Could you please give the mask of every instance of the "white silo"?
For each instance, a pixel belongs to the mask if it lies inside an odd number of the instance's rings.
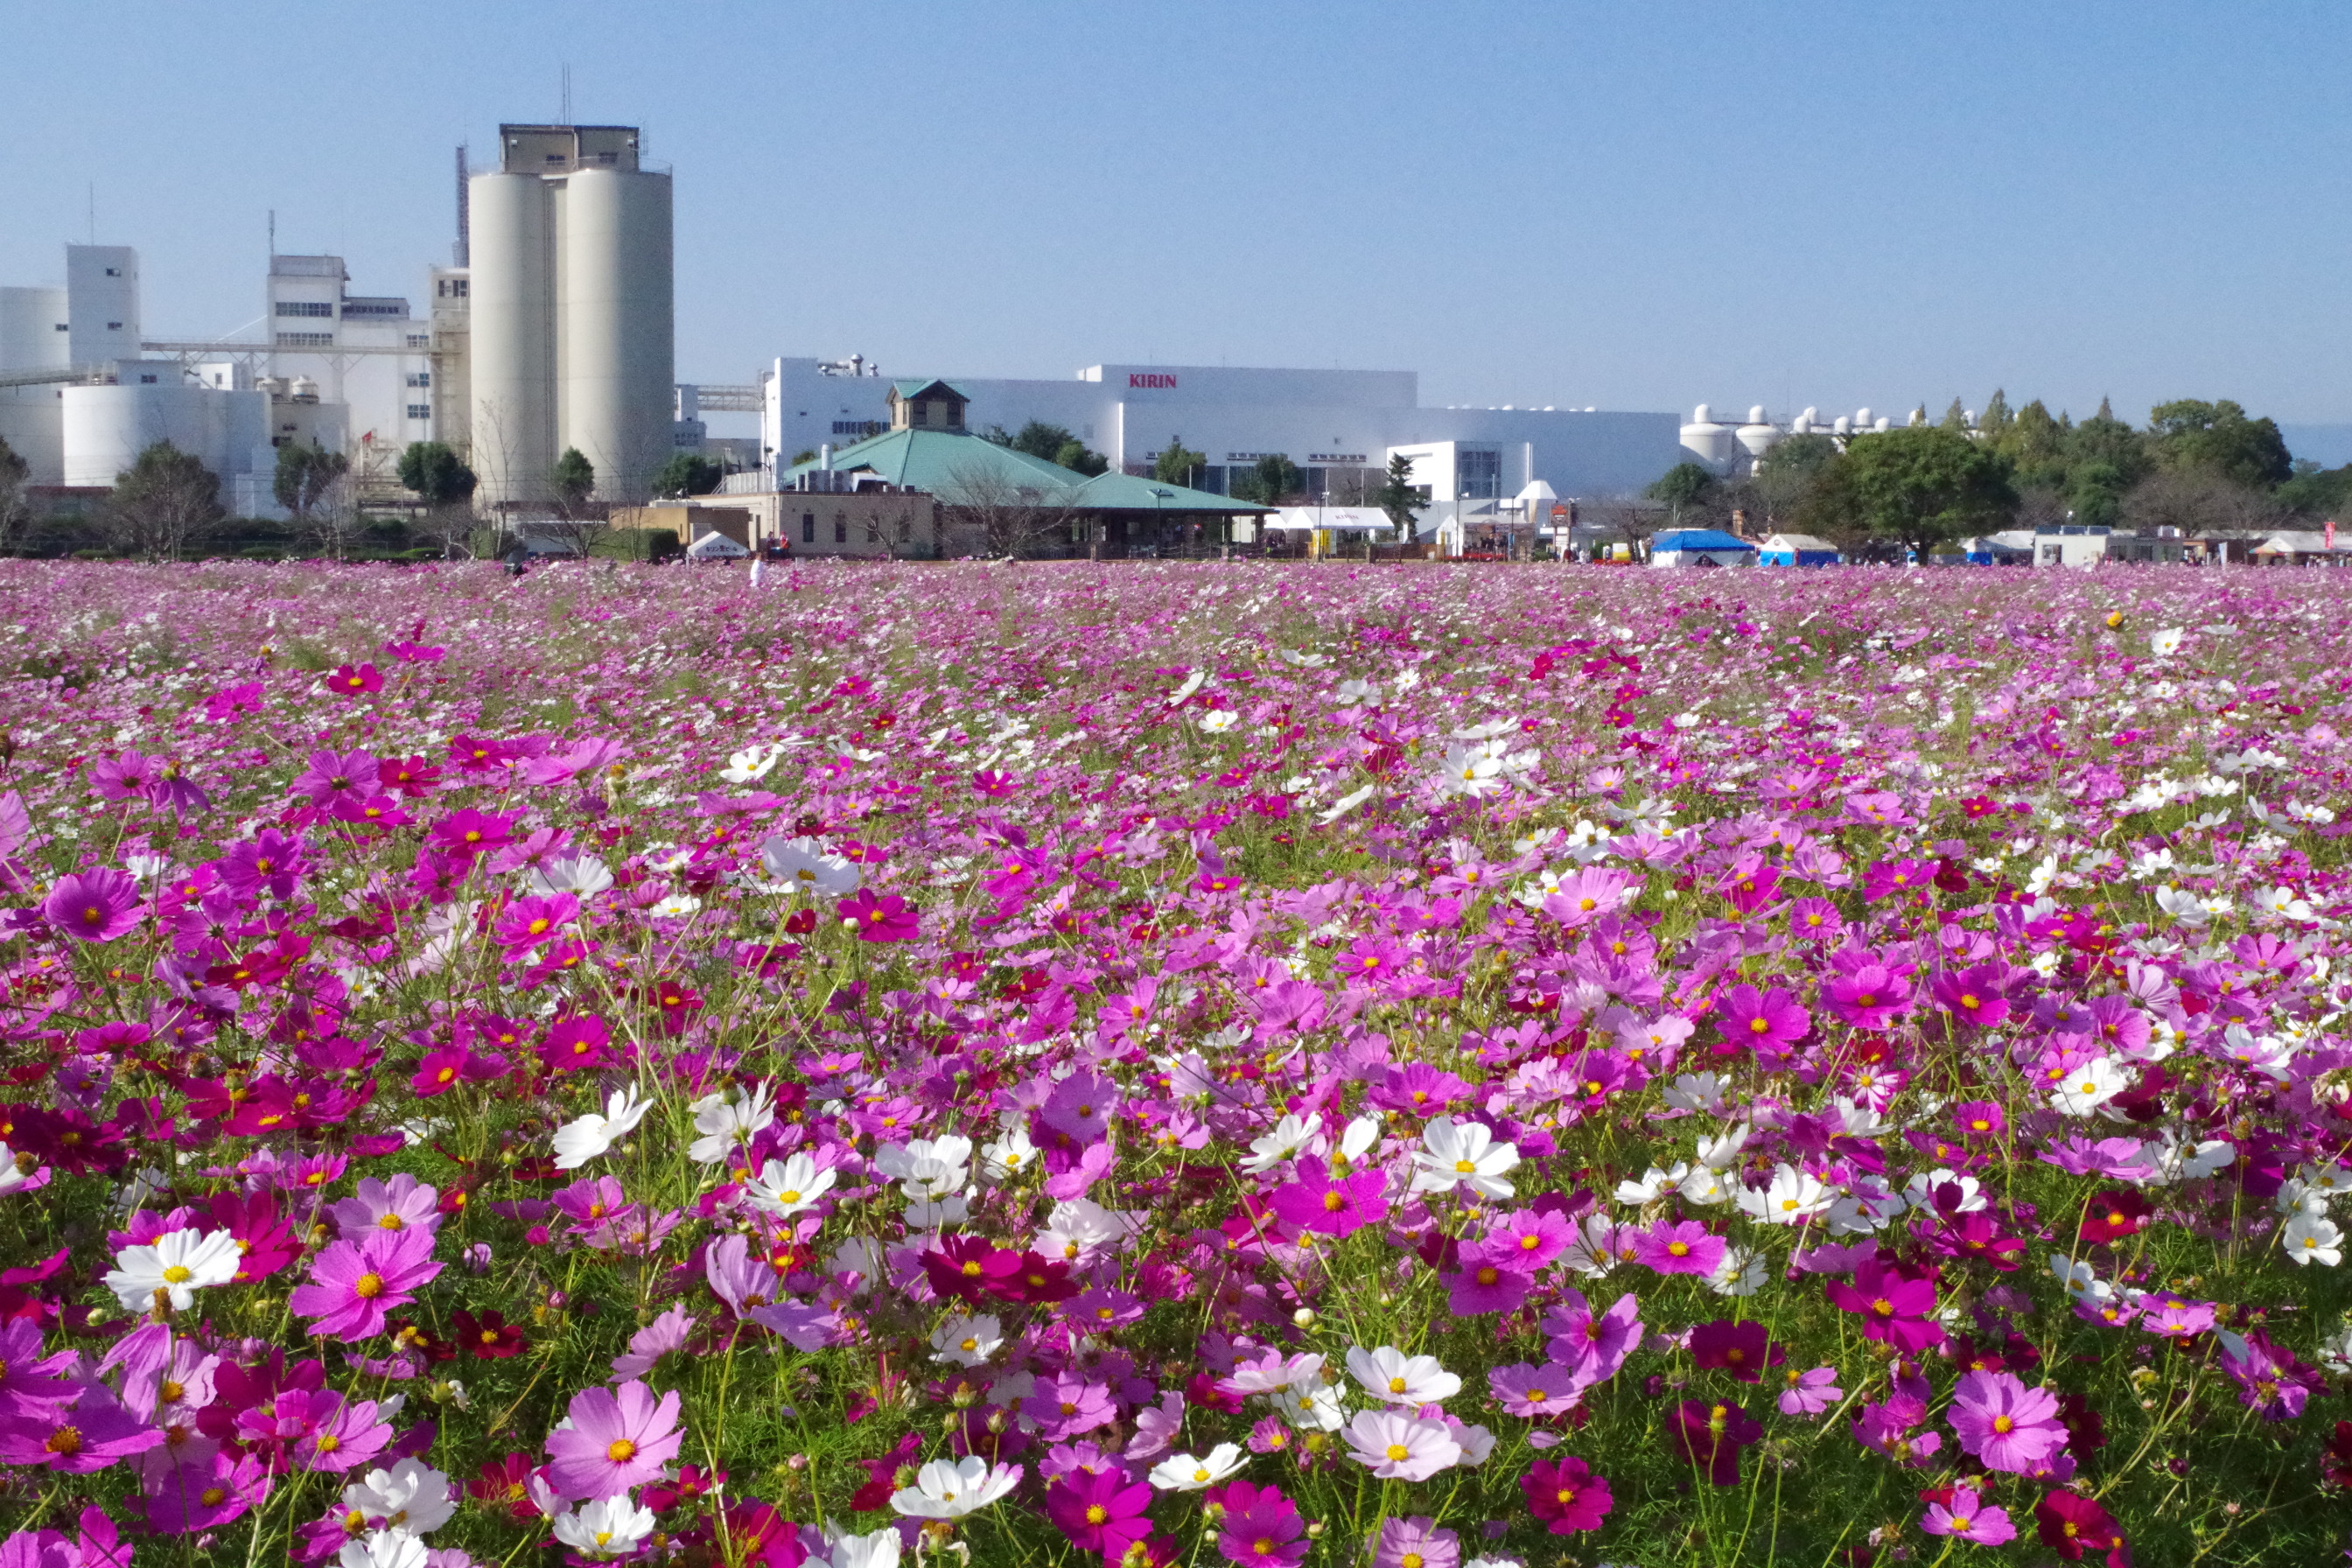
[[[1718,473],[1727,471],[1732,461],[1735,447],[1733,427],[1714,421],[1710,405],[1701,404],[1695,408],[1692,421],[1680,428],[1680,443],[1689,458]]]
[[[552,468],[564,448],[577,447],[596,468],[598,498],[612,503],[643,500],[670,447],[674,379],[671,185],[669,175],[639,168],[637,130],[620,126],[502,125],[500,170],[469,180],[472,465],[482,482],[477,497],[487,504],[545,500]]]
[[[1749,410],[1747,421],[1735,433],[1739,445],[1747,453],[1752,464],[1760,464],[1767,455],[1784,437],[1784,433],[1769,422],[1766,408],[1758,405]]]
[[[599,167],[571,175],[562,196],[562,251],[559,303],[562,444],[579,448],[595,468],[598,494],[607,500],[634,503],[648,498],[654,474],[667,459],[672,446],[674,378],[671,184],[667,175]]]
[[[474,175],[469,184],[471,435],[469,462],[480,480],[476,498],[485,505],[541,499],[556,456],[554,254],[551,191],[540,174],[499,172]]]

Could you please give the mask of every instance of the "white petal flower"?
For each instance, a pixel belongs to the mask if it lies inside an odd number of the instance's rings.
[[[994,1502],[1011,1490],[1022,1476],[1021,1467],[992,1466],[982,1457],[972,1456],[957,1462],[935,1460],[921,1466],[912,1486],[895,1491],[889,1500],[894,1511],[908,1517],[948,1520],[960,1518]]]
[[[688,1146],[688,1157],[698,1163],[715,1163],[724,1159],[730,1151],[765,1130],[774,1120],[773,1092],[763,1081],[746,1090],[739,1089],[730,1094],[712,1094],[698,1100],[689,1106],[696,1128],[703,1135]]]
[[[588,1502],[554,1519],[552,1528],[558,1539],[583,1555],[598,1558],[618,1558],[631,1555],[654,1531],[656,1521],[651,1509],[636,1505],[626,1492]]]
[[[370,1469],[361,1479],[344,1489],[341,1508],[372,1521],[381,1520],[385,1527],[419,1534],[428,1533],[455,1516],[457,1505],[449,1477],[413,1458],[403,1458],[389,1468]]]
[[[836,1172],[830,1168],[820,1170],[806,1152],[796,1152],[784,1161],[769,1160],[759,1176],[746,1184],[746,1196],[754,1207],[780,1216],[789,1216],[813,1207],[818,1200],[835,1184]]]
[[[1376,1478],[1422,1481],[1463,1459],[1465,1450],[1445,1423],[1420,1418],[1396,1410],[1376,1410],[1359,1413],[1344,1430],[1354,1458],[1368,1467]]]
[[[1381,1402],[1415,1407],[1427,1403],[1440,1403],[1461,1390],[1461,1377],[1445,1370],[1436,1358],[1425,1355],[1409,1355],[1395,1347],[1382,1346],[1368,1352],[1360,1347],[1350,1348],[1345,1360],[1349,1372],[1366,1391]]]
[[[779,836],[766,839],[761,850],[763,866],[772,879],[802,896],[845,897],[861,886],[862,873],[856,864],[841,856],[826,852],[819,840],[805,837],[788,839]]]
[[[634,1085],[610,1093],[604,1114],[590,1113],[563,1125],[553,1136],[552,1146],[556,1155],[555,1167],[560,1170],[574,1169],[603,1154],[639,1124],[651,1104],[638,1098]]]
[[[1412,1156],[1416,1168],[1412,1185],[1413,1191],[1448,1192],[1459,1184],[1487,1199],[1509,1198],[1516,1189],[1503,1175],[1520,1163],[1515,1143],[1495,1142],[1490,1129],[1477,1122],[1457,1122],[1442,1116],[1429,1122],[1423,1132],[1423,1148]]]
[[[2281,1246],[2288,1258],[2299,1266],[2316,1262],[2326,1267],[2338,1266],[2342,1260],[2342,1233],[2335,1224],[2324,1215],[2300,1213],[2287,1222],[2281,1229]]]
[[[1251,1144],[1252,1156],[1241,1162],[1241,1169],[1249,1173],[1260,1173],[1297,1156],[1321,1132],[1322,1121],[1319,1113],[1309,1112],[1304,1119],[1295,1114],[1285,1114],[1271,1131],[1254,1140]]]
[[[1187,1453],[1176,1453],[1151,1469],[1147,1479],[1156,1489],[1194,1492],[1218,1483],[1242,1469],[1245,1462],[1239,1448],[1232,1443],[1217,1444],[1207,1456],[1198,1458]]]
[[[194,1290],[233,1282],[238,1268],[240,1256],[235,1237],[226,1230],[205,1232],[189,1228],[165,1233],[150,1245],[128,1247],[116,1259],[116,1266],[102,1280],[124,1308],[136,1310],[151,1307],[158,1291],[163,1292],[173,1310],[187,1310],[194,1303]]]
[[[929,1341],[935,1352],[932,1360],[967,1367],[976,1366],[990,1359],[1003,1343],[1001,1321],[996,1316],[985,1313],[968,1317],[952,1313],[933,1331]]]

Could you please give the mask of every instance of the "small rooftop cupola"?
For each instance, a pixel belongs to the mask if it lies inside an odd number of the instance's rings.
[[[892,430],[926,430],[964,432],[965,428],[965,409],[970,397],[942,380],[906,380],[892,383],[888,394]]]

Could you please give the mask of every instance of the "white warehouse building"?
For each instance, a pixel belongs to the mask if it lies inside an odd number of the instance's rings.
[[[1507,507],[1530,483],[1546,482],[1560,498],[1619,496],[1649,485],[1681,459],[1675,415],[1565,408],[1429,407],[1419,403],[1417,373],[1099,363],[1065,380],[946,377],[968,399],[968,428],[1014,433],[1032,420],[1062,426],[1126,472],[1149,474],[1160,453],[1175,441],[1206,458],[1191,488],[1228,494],[1234,479],[1270,453],[1286,457],[1301,471],[1308,496],[1351,500],[1381,483],[1391,455],[1407,455],[1433,505],[1420,519],[1423,532]],[[889,427],[887,383],[864,360],[777,359],[761,377],[761,467],[772,473],[826,446],[839,447]]]

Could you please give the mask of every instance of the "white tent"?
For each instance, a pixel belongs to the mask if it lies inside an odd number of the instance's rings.
[[[751,554],[751,550],[721,532],[714,530],[696,540],[688,547],[687,553],[690,558],[703,560],[740,558]]]
[[[1394,525],[1385,512],[1377,508],[1335,507],[1295,507],[1280,509],[1264,523],[1271,529],[1362,532],[1391,530]]]

